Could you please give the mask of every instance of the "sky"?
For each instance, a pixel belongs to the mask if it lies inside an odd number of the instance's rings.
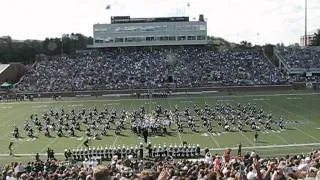
[[[0,0],[0,36],[5,36],[9,35],[14,39],[22,40],[29,39],[35,39],[42,40],[48,37],[60,37],[65,33],[78,32],[88,36],[93,36],[93,24],[98,23],[110,23],[110,16],[130,15],[132,17],[153,17],[176,16],[189,16],[191,20],[194,18],[198,19],[199,14],[203,14],[208,24],[208,35],[220,37],[233,42],[238,42],[245,40],[254,44],[277,43],[283,43],[287,45],[299,42],[299,37],[304,34],[304,4],[305,0]],[[320,28],[320,0],[308,0],[308,32]],[[112,9],[106,10],[107,5],[110,5]]]

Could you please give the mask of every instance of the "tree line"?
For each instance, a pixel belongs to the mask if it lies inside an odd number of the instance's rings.
[[[80,33],[72,33],[70,34],[65,34],[61,37],[57,38],[47,38],[43,41],[35,40],[29,40],[21,41],[13,40],[10,36],[4,37],[0,37],[0,63],[20,62],[26,64],[33,63],[36,59],[37,55],[43,54],[48,55],[70,54],[77,50],[81,50],[86,49],[88,44],[92,44],[93,40],[93,37],[88,37]],[[229,42],[221,38],[217,37],[212,37],[208,36],[208,46],[215,50],[227,50],[225,49],[234,50],[247,50],[251,49],[260,48],[260,46],[254,46],[249,42],[243,41],[238,44]],[[315,37],[312,42],[312,46],[320,46],[320,28],[316,34],[315,32]]]
[[[81,50],[86,49],[87,45],[93,43],[93,38],[85,36],[79,33],[72,33],[70,34],[65,34],[59,38],[47,38],[43,41],[35,40],[29,40],[21,41],[13,40],[10,36],[2,37],[0,39],[0,63],[20,62],[26,64],[34,62],[37,56],[41,54],[49,55],[68,54],[75,52],[77,50]]]

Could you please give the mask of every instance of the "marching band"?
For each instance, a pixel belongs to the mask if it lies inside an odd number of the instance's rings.
[[[143,159],[144,158],[154,158],[159,157],[159,158],[171,156],[175,158],[197,158],[201,156],[201,150],[199,145],[172,145],[172,144],[168,146],[164,145],[155,145],[153,146],[150,144],[145,148],[141,142],[140,146],[136,145],[131,147],[123,145],[122,148],[119,144],[117,147],[108,146],[102,147],[93,147],[69,150],[65,149],[65,155],[66,159],[71,158],[78,161],[82,161],[85,159],[93,159],[110,160],[113,156],[117,155],[119,158],[123,158],[127,157],[131,155],[135,158]]]
[[[157,135],[164,136],[173,131],[181,133],[188,129],[194,132],[199,132],[201,128],[209,133],[223,131],[242,131],[250,129],[256,132],[255,143],[258,137],[257,131],[276,129],[278,126],[281,130],[285,128],[285,122],[282,116],[279,121],[274,120],[272,114],[266,114],[262,108],[250,103],[244,104],[216,104],[212,106],[206,103],[203,107],[197,104],[192,107],[185,107],[183,111],[176,105],[171,109],[164,109],[161,105],[157,105],[148,114],[143,105],[138,109],[131,112],[123,110],[118,114],[116,110],[105,108],[99,112],[97,108],[87,109],[84,108],[77,113],[73,108],[69,113],[63,108],[57,111],[51,110],[45,113],[41,117],[36,114],[31,114],[29,119],[25,121],[24,129],[28,137],[35,137],[34,133],[44,133],[44,135],[50,137],[55,133],[58,137],[74,137],[79,131],[84,130],[87,139],[100,139],[104,136],[106,136],[113,130],[116,135],[120,135],[123,130],[130,129],[135,135],[144,137],[144,142],[148,143],[147,138],[149,134],[152,136]],[[91,147],[88,144],[85,149],[73,149],[72,154],[73,158],[81,160],[87,157],[98,155],[104,159],[110,159],[113,155],[124,156],[130,154],[136,157],[144,155],[140,153],[142,146],[131,147],[125,146],[99,148]],[[164,156],[183,157],[187,157],[198,156],[200,153],[199,146],[192,145],[184,146],[180,145],[158,146],[151,147],[149,143],[147,150],[148,150],[148,157],[160,157]],[[13,138],[20,138],[19,129],[15,126],[13,132]]]

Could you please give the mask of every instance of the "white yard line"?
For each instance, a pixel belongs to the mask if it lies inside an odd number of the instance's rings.
[[[181,136],[181,134],[178,130],[178,134],[181,144],[179,145],[183,145],[183,142]]]
[[[83,139],[79,145],[78,143],[77,149],[81,148],[81,147],[83,144],[86,139],[87,141],[87,139],[83,137]]]
[[[218,148],[222,147],[220,145],[215,138],[212,133],[208,131],[207,133],[208,133],[210,137],[217,146]],[[203,104],[207,104],[206,101],[206,97],[204,97],[202,98]]]
[[[117,134],[116,137],[112,145],[113,148],[115,148],[115,145],[117,140],[119,136]]]
[[[248,137],[244,135],[242,131],[240,131],[240,133],[250,144],[255,145],[255,143],[248,138]]]
[[[300,129],[296,126],[294,128],[296,129],[303,134],[311,138],[317,142],[319,142],[319,138],[317,138],[307,133],[306,133]],[[286,109],[276,105],[275,103],[274,106],[279,107],[277,108],[281,109],[289,114],[292,114],[299,117],[303,117],[302,116],[296,113],[290,111]]]
[[[287,141],[278,134],[276,133],[270,133],[273,135],[277,137],[283,142],[286,144],[291,144],[287,142],[289,141]]]
[[[178,131],[180,130],[176,131],[178,132],[178,134],[180,141],[181,145],[183,145],[183,141],[181,135],[182,134]],[[171,103],[167,102],[170,100],[166,99],[167,107],[169,105],[171,111],[172,107]],[[180,115],[179,118],[180,120]]]
[[[209,135],[213,141],[217,146],[219,149],[221,147],[214,137],[209,131],[208,133]]]
[[[320,113],[319,113],[316,111],[311,111],[307,109],[303,109],[299,106],[294,103],[289,104],[292,105],[297,108],[304,111],[309,112],[311,114],[316,114],[317,116],[320,115]],[[316,121],[316,122],[310,120],[305,118],[304,120],[305,120],[311,123],[311,124],[320,125],[320,123]]]
[[[40,152],[46,152],[44,151],[48,148],[60,138],[56,137],[55,138],[54,140],[53,140],[48,144],[44,147],[42,148]]]
[[[23,102],[0,102],[0,104],[35,104],[62,103],[79,102],[83,103],[84,102],[116,102],[132,100],[137,101],[144,101],[147,99],[122,98],[124,99],[109,100],[111,99],[88,99],[84,100],[76,99],[72,100],[52,101],[54,100],[48,101],[37,101],[31,102],[27,101]],[[289,94],[283,93],[279,93],[275,94],[258,94],[238,95],[223,95],[219,96],[219,95],[216,96],[204,97],[208,99],[228,98],[235,98],[240,97],[238,98],[247,97],[269,97],[288,96],[303,96],[320,95],[320,93],[287,93]],[[170,97],[170,99],[198,99],[199,97],[195,96],[197,97]]]
[[[319,142],[320,138],[317,138],[309,134],[304,132],[304,131],[297,127],[294,128],[296,129],[303,134],[311,138],[317,142]]]
[[[295,115],[295,116],[303,118],[302,116],[296,113],[290,111],[284,108],[282,108],[282,107],[275,104],[272,104],[273,106],[277,107],[277,108],[282,110],[289,114]],[[317,142],[319,142],[319,139],[318,139],[311,135],[307,133],[306,133],[300,129],[296,126],[293,127],[298,130],[300,132],[306,136],[310,137],[311,138]],[[270,105],[271,105],[270,103],[266,103]]]
[[[179,130],[177,130],[180,141],[181,145],[183,145],[183,142],[181,136],[181,132],[180,134]],[[180,120],[180,115],[179,117],[179,122]]]

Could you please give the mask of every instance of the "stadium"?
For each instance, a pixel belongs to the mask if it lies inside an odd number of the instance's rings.
[[[320,50],[316,47],[259,46],[235,48],[231,50],[217,50],[210,46],[207,31],[207,23],[203,15],[199,15],[198,20],[190,21],[188,17],[131,18],[130,16],[112,16],[110,24],[94,24],[92,44],[86,44],[87,48],[71,53],[63,53],[54,55],[40,54],[33,63],[25,65],[17,64],[0,65],[1,94],[0,111],[1,115],[0,164],[20,162],[3,169],[3,177],[14,177],[24,179],[196,179],[274,179],[279,178],[298,179],[319,178],[320,142],[320,98],[319,94],[320,76]],[[56,49],[56,44],[49,43],[47,48]]]

